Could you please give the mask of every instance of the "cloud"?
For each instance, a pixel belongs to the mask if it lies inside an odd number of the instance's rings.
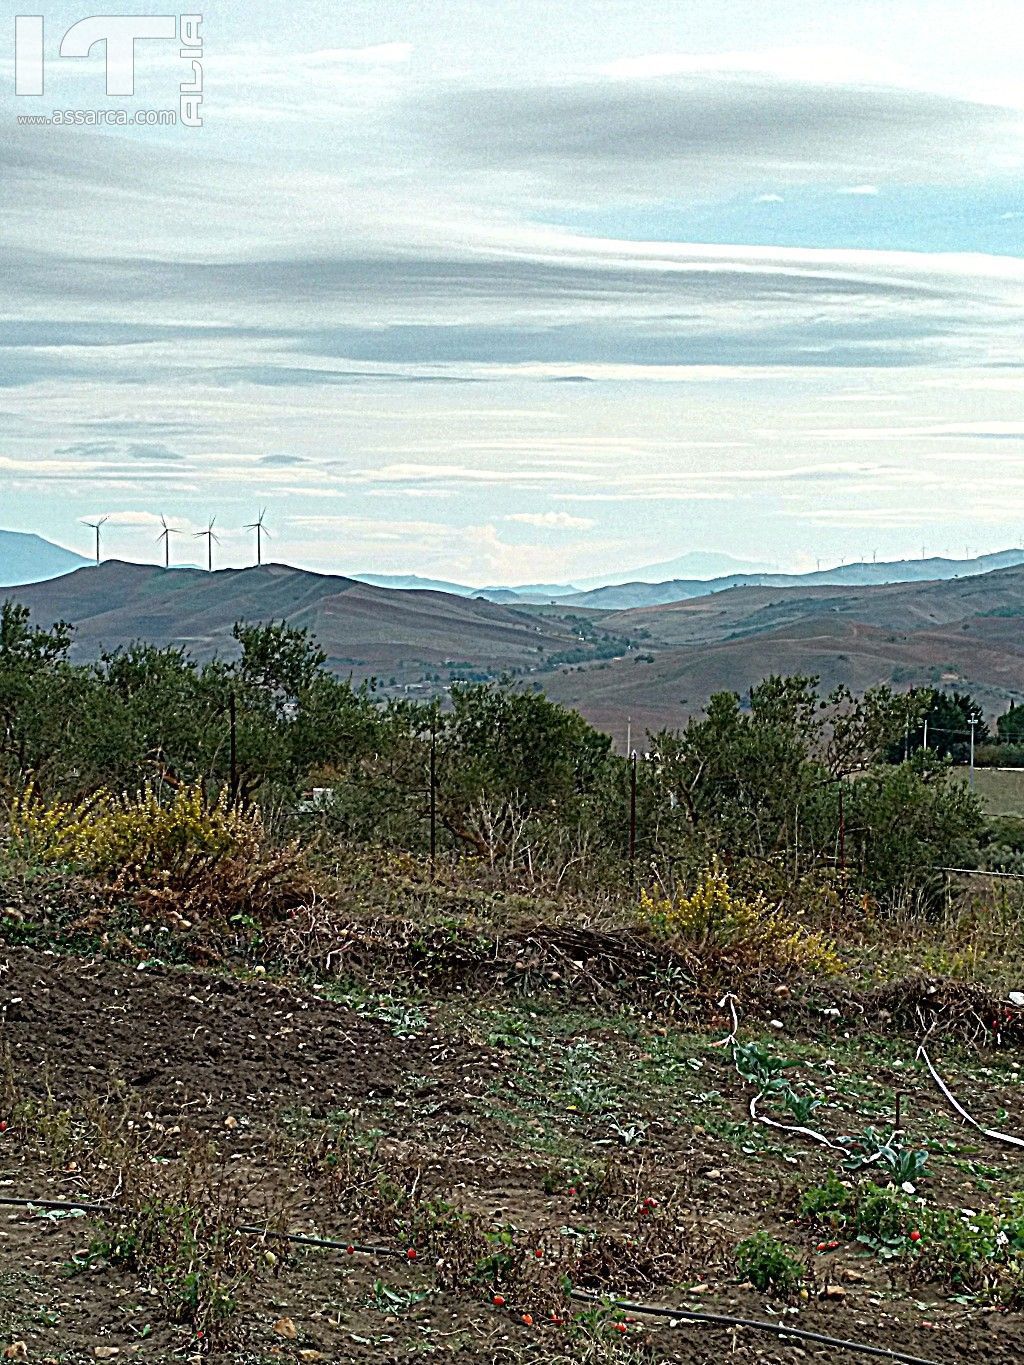
[[[369,66],[403,64],[410,60],[414,46],[408,42],[388,42],[353,48],[323,49],[301,54],[293,54],[289,59],[299,64],[320,67],[338,65],[353,65]]]
[[[105,459],[110,460],[127,459],[151,462],[181,462],[186,458],[182,453],[159,442],[113,442],[96,440],[75,443],[57,448],[54,454],[75,459]]]
[[[840,188],[837,193],[844,196],[865,197],[871,197],[878,196],[880,192],[877,186],[870,184],[861,184]]]
[[[857,183],[879,177],[924,183],[934,180],[936,163],[942,163],[945,175],[978,179],[991,170],[999,156],[1019,157],[1023,146],[1019,113],[941,94],[874,85],[827,86],[775,75],[697,71],[657,80],[615,80],[455,89],[435,97],[430,123],[436,156],[477,173],[496,172],[508,177],[529,171],[547,193],[576,203],[611,194],[670,199],[684,190],[761,182],[768,176],[780,184],[820,183],[845,174]]]
[[[543,529],[576,529],[583,530],[592,528],[595,524],[592,519],[577,517],[565,512],[546,512],[542,513],[516,513],[507,515],[504,520]]]
[[[295,454],[283,453],[271,453],[260,457],[260,464],[267,466],[284,468],[303,465],[308,463],[307,458]]]
[[[865,85],[900,84],[906,76],[895,63],[888,62],[877,52],[865,53],[849,47],[801,44],[785,47],[703,53],[661,52],[617,60],[599,67],[599,74],[625,81],[659,80],[671,77],[702,75],[758,75],[783,80],[825,85]]]
[[[68,141],[0,127],[0,209],[3,213],[0,470],[18,517],[53,490],[68,521],[89,504],[178,508],[242,523],[266,500],[281,531],[274,552],[332,563],[352,544],[477,583],[516,563],[515,576],[541,577],[522,541],[530,528],[561,579],[608,534],[686,541],[710,520],[748,554],[780,508],[788,515],[908,497],[905,481],[944,478],[942,497],[969,514],[947,472],[951,450],[997,462],[1006,488],[1024,469],[1018,434],[1024,262],[1012,256],[760,245],[743,234],[798,233],[834,242],[836,223],[863,224],[867,202],[839,192],[880,185],[888,210],[866,214],[882,240],[906,205],[905,243],[938,189],[914,199],[915,180],[971,187],[1019,149],[1018,114],[937,93],[896,88],[897,74],[844,54],[781,51],[656,59],[581,78],[600,55],[638,50],[606,35],[573,62],[498,67],[492,58],[438,74],[406,50],[342,48],[282,54],[284,94],[266,82],[266,105],[283,119],[267,130],[263,174],[252,177],[252,130],[232,123],[255,75],[241,54],[207,131],[190,143],[96,136]],[[346,519],[284,537],[293,515],[344,508]],[[1016,201],[1000,189],[977,199],[987,221]],[[854,387],[878,410],[836,416]],[[312,28],[306,47],[363,36]],[[697,242],[629,239],[663,234],[682,222]],[[343,122],[333,141],[293,117]],[[149,526],[136,536],[155,555]]]

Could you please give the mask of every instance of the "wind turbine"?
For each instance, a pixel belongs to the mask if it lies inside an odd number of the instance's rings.
[[[94,530],[95,534],[95,559],[97,566],[101,563],[100,544],[100,529],[109,519],[109,515],[104,515],[95,523],[82,520],[84,524]]]
[[[209,522],[206,530],[194,533],[196,538],[206,538],[208,543],[208,571],[212,572],[213,563],[212,558],[213,542],[220,543],[219,538],[214,531],[213,527],[215,523],[216,517],[212,517]]]
[[[170,537],[174,534],[182,533],[176,528],[170,527],[167,522],[165,517],[161,515],[161,521],[163,528],[162,532],[157,537],[158,542],[162,541],[164,545],[165,564],[165,568],[169,568],[170,564],[170,554],[169,550],[170,542]]]
[[[270,537],[270,533],[266,530],[264,522],[267,508],[263,508],[255,522],[246,525],[244,529],[254,530],[256,532],[257,554],[257,566],[262,565],[262,538],[264,534]]]

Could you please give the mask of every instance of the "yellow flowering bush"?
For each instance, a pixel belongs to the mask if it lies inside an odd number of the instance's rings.
[[[767,969],[836,974],[844,965],[824,935],[804,928],[794,916],[758,895],[750,900],[731,891],[726,873],[715,858],[689,896],[677,891],[674,897],[647,891],[641,892],[640,911],[642,918],[663,935],[691,948],[703,959],[714,957],[735,964],[744,963]]]
[[[234,856],[257,858],[263,846],[263,828],[259,812],[230,806],[225,793],[213,800],[208,799],[200,782],[176,790],[166,799],[161,799],[150,785],[134,795],[98,791],[88,801],[77,803],[45,803],[30,786],[15,802],[10,813],[10,834],[28,856],[39,862],[68,864],[96,874],[179,868],[186,863],[203,863]]]

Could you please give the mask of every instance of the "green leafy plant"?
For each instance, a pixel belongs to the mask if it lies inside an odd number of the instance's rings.
[[[783,1103],[790,1114],[801,1124],[806,1124],[823,1102],[820,1098],[812,1095],[801,1095],[788,1087],[780,1092]]]
[[[811,1186],[801,1195],[798,1205],[799,1216],[817,1223],[824,1223],[834,1228],[844,1225],[848,1212],[855,1200],[855,1195],[850,1185],[841,1181],[835,1173],[830,1171],[821,1185]]]
[[[782,1298],[788,1297],[799,1288],[803,1278],[804,1267],[788,1248],[763,1229],[738,1244],[735,1255],[737,1269],[740,1275],[760,1291]]]
[[[839,1141],[850,1150],[850,1154],[843,1163],[844,1169],[854,1172],[876,1165],[887,1173],[896,1185],[916,1184],[925,1176],[929,1153],[925,1150],[907,1147],[898,1141],[896,1133],[892,1131],[886,1136],[869,1126],[860,1137],[844,1137]]]
[[[746,1044],[736,1043],[733,1048],[733,1056],[735,1067],[742,1078],[762,1091],[788,1089],[788,1083],[783,1075],[788,1063],[782,1058],[769,1054],[759,1043],[755,1041]]]

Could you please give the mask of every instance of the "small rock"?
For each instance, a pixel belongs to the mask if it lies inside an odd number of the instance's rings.
[[[26,1344],[23,1340],[16,1340],[6,1347],[3,1352],[3,1358],[7,1360],[24,1361],[28,1359],[28,1352]]]
[[[96,1359],[103,1360],[112,1359],[120,1354],[120,1348],[116,1346],[95,1346],[93,1354]]]
[[[823,1296],[830,1299],[838,1299],[845,1298],[848,1291],[840,1285],[830,1284],[825,1287]]]
[[[275,1322],[273,1329],[277,1334],[293,1341],[297,1335],[297,1329],[292,1319],[288,1317],[282,1317]]]

